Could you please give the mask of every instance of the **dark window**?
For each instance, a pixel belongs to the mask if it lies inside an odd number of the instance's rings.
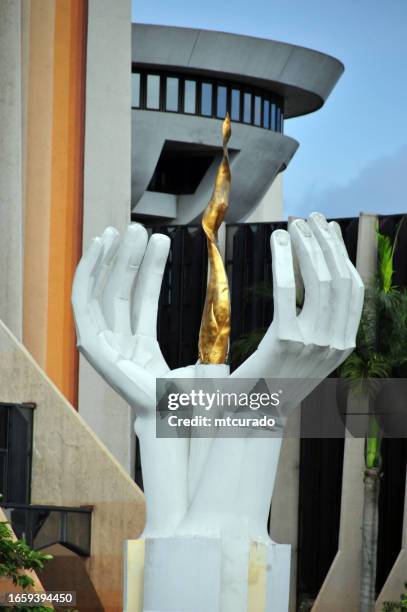
[[[282,130],[282,112],[280,107],[277,107],[276,110],[276,131],[281,132]]]
[[[258,126],[262,125],[261,124],[261,97],[259,96],[255,96],[254,109],[254,124]]]
[[[177,112],[179,109],[179,82],[178,78],[172,77],[167,77],[166,82],[166,111],[172,111]]]
[[[276,131],[280,131],[280,110],[277,106],[276,109],[276,118],[275,123],[276,127],[275,128]]]
[[[250,93],[246,92],[244,93],[243,110],[243,121],[246,123],[251,123],[251,116],[252,100],[252,96]]]
[[[0,403],[0,485],[1,503],[5,502],[26,503],[30,501],[32,443],[33,411],[33,405],[21,405],[13,404],[9,405]]]
[[[132,107],[140,107],[140,73],[132,73]]]
[[[185,80],[184,95],[184,113],[196,114],[196,81],[190,80]]]
[[[268,100],[264,100],[263,103],[263,127],[267,129],[269,129],[270,125],[270,103]]]
[[[7,480],[6,463],[7,456],[6,451],[0,451],[0,494],[3,498],[5,494]]]
[[[204,82],[203,81],[201,91],[201,114],[207,116],[212,116],[212,84]]]
[[[277,108],[275,103],[272,103],[271,106],[271,129],[275,131],[277,130],[276,113]]]
[[[153,75],[149,74],[147,77],[147,98],[146,107],[149,109],[158,110],[160,107],[160,77],[157,75]]]
[[[284,115],[282,110],[280,108],[280,120],[279,131],[282,132],[283,132],[284,126]]]
[[[7,442],[8,422],[8,410],[3,409],[5,410],[0,409],[0,451],[5,450],[7,447]]]
[[[217,88],[217,110],[216,114],[218,118],[223,118],[226,116],[227,108],[227,88],[224,86],[219,85]]]
[[[232,89],[231,96],[231,119],[235,121],[240,121],[240,90],[236,89]]]
[[[170,141],[166,141],[161,152],[158,162],[148,188],[149,191],[179,195],[191,194],[195,192],[202,179],[218,152],[218,148],[201,145]]]

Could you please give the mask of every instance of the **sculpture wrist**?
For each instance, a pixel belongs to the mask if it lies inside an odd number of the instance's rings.
[[[143,535],[172,535],[185,515],[188,505],[187,473],[188,457],[188,439],[178,439],[156,438],[156,431],[155,414],[151,416],[144,416],[136,418],[135,431],[139,439],[145,498],[147,510],[146,525]]]

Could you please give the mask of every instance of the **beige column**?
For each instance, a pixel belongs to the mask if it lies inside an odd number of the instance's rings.
[[[21,97],[21,0],[1,0],[0,5],[0,224],[2,235],[0,242],[0,317],[19,339],[22,334],[22,263],[23,250],[22,246],[23,234],[22,221],[23,217],[22,206],[22,129],[21,118],[22,114]]]
[[[100,235],[107,226],[115,226],[121,233],[130,221],[131,157],[131,0],[89,0],[86,81],[86,114],[85,137],[83,247],[86,248],[93,237]],[[135,440],[133,426],[133,416],[129,407],[97,374],[81,357],[79,371],[79,412],[128,472],[134,474],[135,454]]]
[[[25,179],[24,296],[23,341],[31,353],[73,405],[77,404],[78,370],[78,357],[70,297],[73,275],[81,253],[82,234],[84,98],[85,82],[84,67],[87,8],[87,0],[25,0],[23,16],[24,78],[24,115]]]
[[[51,207],[51,175],[53,104],[53,80],[55,20],[55,11],[54,0],[32,0],[24,2],[24,27],[26,31],[27,47],[25,89],[25,179],[24,183],[25,199],[24,295],[23,342],[39,364],[45,369],[47,360],[49,262],[50,213]]]
[[[316,612],[359,612],[360,606],[360,582],[362,539],[363,500],[364,496],[363,476],[364,470],[364,439],[358,439],[348,436],[345,441],[343,471],[340,528],[338,550],[333,562],[312,609]],[[377,253],[376,225],[377,216],[369,214],[361,214],[359,220],[357,256],[357,268],[364,282],[368,283],[376,269]],[[356,410],[361,412],[362,407]]]

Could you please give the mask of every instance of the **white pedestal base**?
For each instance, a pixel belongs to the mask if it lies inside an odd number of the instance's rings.
[[[241,540],[195,537],[140,540],[130,540],[125,542],[124,593],[124,612],[288,612],[291,546],[269,543],[269,545]]]

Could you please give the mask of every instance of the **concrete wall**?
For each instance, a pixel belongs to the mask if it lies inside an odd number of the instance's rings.
[[[287,166],[298,148],[298,141],[279,133],[252,126],[235,123],[232,126],[232,135],[229,143],[232,183],[229,208],[225,222],[236,222],[245,217],[258,202],[265,198],[270,186],[283,164]],[[132,205],[134,214],[139,212],[137,204],[148,186],[166,140],[200,144],[216,148],[220,151],[222,121],[209,118],[143,110],[132,110]],[[220,154],[208,169],[194,194],[178,196],[177,201],[177,218],[172,221],[177,224],[186,224],[200,221],[202,213],[210,199],[220,158]]]
[[[242,221],[246,223],[252,223],[265,222],[280,221],[284,218],[283,201],[283,173],[279,173],[262,199],[252,212],[246,217]]]
[[[57,556],[49,570],[52,576],[52,567],[56,568],[54,576],[43,585],[48,589],[57,590],[68,587],[64,577],[69,576],[70,590],[78,590],[78,607],[81,611],[100,609],[118,612],[122,609],[122,553],[124,540],[137,538],[143,528],[145,515],[144,495],[89,427],[42,371],[22,345],[18,342],[0,321],[0,401],[17,403],[30,401],[37,404],[34,415],[34,439],[32,485],[32,503],[70,506],[93,505],[91,557],[85,560],[65,552],[56,552]],[[85,605],[89,600],[89,588],[94,590],[103,608]]]
[[[86,108],[84,179],[83,247],[86,248],[93,237],[100,235],[107,226],[113,225],[121,232],[130,221],[131,153],[131,0],[89,0],[87,53]],[[79,372],[79,412],[129,473],[134,474],[134,446],[133,417],[128,406],[98,375],[81,357]]]
[[[21,96],[21,0],[1,0],[0,5],[0,225],[2,232],[2,239],[0,243],[0,316],[20,339],[22,332],[22,250],[23,230],[22,221],[23,217],[22,206],[22,132],[21,117],[22,113]]]
[[[285,118],[308,113],[320,108],[327,98],[344,70],[343,64],[336,59],[320,52],[286,43],[216,31],[147,24],[133,24],[133,62],[170,69],[179,67],[185,70],[214,74],[243,83],[248,83],[269,89],[285,98]]]

